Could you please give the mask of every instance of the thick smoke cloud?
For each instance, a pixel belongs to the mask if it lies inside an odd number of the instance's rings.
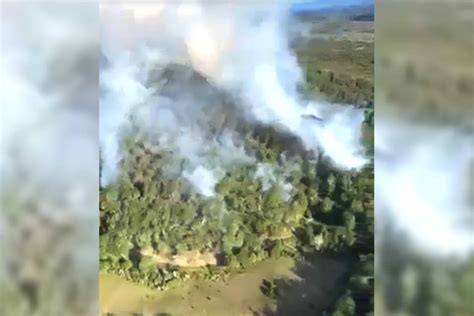
[[[99,163],[97,131],[98,121],[98,82],[97,78],[98,60],[98,14],[93,4],[77,3],[62,4],[58,3],[8,1],[0,3],[0,86],[0,186],[0,296],[11,303],[0,305],[1,315],[89,315],[97,314],[98,241],[97,228],[98,183],[97,174]],[[64,293],[76,293],[72,297]]]
[[[455,128],[432,125],[413,124],[379,116],[377,120],[375,145],[376,153],[375,193],[377,212],[377,228],[383,230],[387,224],[391,225],[398,231],[409,235],[413,243],[413,250],[428,256],[465,258],[474,252],[472,212],[473,207],[472,192],[474,173],[474,139],[472,134],[459,131]],[[379,236],[383,235],[381,230]]]
[[[101,71],[101,100],[100,133],[102,166],[101,185],[106,185],[116,179],[121,156],[120,141],[124,134],[132,129],[143,135],[156,135],[147,140],[157,146],[175,152],[190,163],[183,174],[203,195],[211,195],[211,188],[234,161],[227,161],[234,155],[220,156],[212,166],[206,157],[212,152],[237,153],[242,163],[250,163],[254,160],[251,153],[244,153],[237,137],[231,137],[223,146],[221,141],[209,136],[209,122],[201,124],[200,116],[205,116],[213,100],[211,95],[196,97],[197,89],[192,84],[163,97],[162,91],[167,84],[166,77],[161,76],[150,84],[150,72],[159,73],[170,63],[190,66],[204,77],[213,87],[231,97],[238,106],[236,115],[256,124],[277,126],[282,132],[296,135],[307,149],[323,152],[337,167],[345,169],[359,169],[366,163],[360,143],[360,132],[363,113],[359,110],[345,106],[327,105],[317,102],[304,101],[298,92],[298,87],[302,80],[302,75],[295,56],[289,48],[286,25],[290,11],[288,6],[265,3],[253,4],[220,3],[206,4],[202,2],[184,1],[137,5],[103,5],[101,9],[102,31],[102,50],[106,64]],[[323,122],[312,120],[308,116],[323,117]],[[202,187],[198,180],[203,179]]]

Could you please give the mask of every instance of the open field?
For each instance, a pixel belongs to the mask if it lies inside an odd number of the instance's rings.
[[[344,16],[333,17],[320,20],[312,21],[303,20],[299,22],[298,31],[292,44],[300,64],[304,70],[309,91],[313,94],[320,95],[332,102],[337,102],[372,106],[374,97],[374,21],[356,21]]]
[[[231,276],[225,280],[215,282],[207,280],[192,280],[178,285],[163,292],[153,291],[112,275],[102,275],[100,280],[101,298],[101,308],[103,313],[110,312],[115,314],[140,313],[166,313],[174,315],[252,315],[250,310],[262,310],[270,301],[261,292],[259,288],[264,278],[289,277],[296,277],[291,271],[295,263],[290,259],[286,258],[275,261],[262,262],[250,268],[247,272]]]
[[[230,275],[226,279],[217,281],[203,280],[190,280],[184,283],[179,283],[175,286],[163,292],[151,290],[147,288],[122,279],[113,275],[100,275],[100,294],[101,311],[105,316],[107,312],[116,315],[146,314],[155,315],[230,315],[258,315],[268,308],[272,308],[273,302],[261,292],[260,287],[264,279],[275,279],[294,280],[295,289],[287,288],[287,293],[292,293],[287,299],[294,302],[285,306],[297,312],[308,307],[321,309],[326,306],[329,299],[335,295],[333,284],[346,272],[346,264],[337,260],[319,256],[310,263],[306,263],[301,271],[296,271],[295,262],[289,258],[284,258],[258,263],[248,268],[246,272]],[[310,298],[319,297],[321,302],[306,301],[305,297]]]

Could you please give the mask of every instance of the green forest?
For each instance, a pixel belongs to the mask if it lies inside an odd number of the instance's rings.
[[[306,151],[296,152],[286,159],[281,159],[284,148],[278,132],[272,128],[259,128],[247,136],[246,145],[257,153],[259,162],[272,165],[293,187],[291,194],[285,200],[282,185],[276,182],[269,189],[264,190],[261,182],[255,177],[256,165],[245,166],[229,171],[216,187],[218,195],[214,198],[205,199],[196,194],[189,194],[185,188],[185,180],[168,178],[162,172],[167,159],[171,159],[171,153],[152,154],[141,143],[125,142],[127,154],[122,165],[122,174],[119,181],[100,192],[100,267],[103,272],[116,274],[152,288],[165,289],[173,282],[178,282],[191,276],[216,278],[220,275],[243,269],[258,261],[282,256],[301,257],[310,252],[346,253],[354,258],[353,273],[349,278],[348,288],[334,304],[333,315],[355,315],[357,309],[370,312],[374,303],[370,301],[373,291],[373,238],[374,230],[373,207],[373,165],[369,165],[360,172],[343,172],[335,169],[322,157]],[[190,269],[154,262],[150,253],[168,257],[191,252],[212,253],[216,258],[216,265]]]
[[[373,159],[361,171],[341,171],[332,166],[322,153],[316,154],[305,149],[299,140],[271,126],[255,125],[235,116],[236,111],[217,108],[209,116],[209,125],[214,126],[213,119],[222,115],[230,117],[217,120],[224,122],[231,121],[243,140],[244,150],[256,157],[256,163],[237,165],[229,169],[215,187],[216,196],[210,198],[193,193],[184,177],[170,177],[166,170],[171,160],[175,166],[185,166],[188,161],[180,160],[169,151],[152,152],[138,135],[130,134],[122,142],[123,158],[120,165],[120,179],[100,191],[100,272],[116,275],[156,290],[165,290],[175,284],[194,278],[217,280],[233,273],[241,273],[255,263],[273,258],[290,257],[301,263],[313,253],[343,257],[350,267],[333,301],[327,302],[326,315],[373,315],[373,278],[374,226]],[[373,84],[370,80],[347,77],[320,68],[315,64],[301,60],[307,76],[304,91],[309,97],[317,96],[332,102],[352,104],[365,109],[366,115],[362,128],[367,157],[373,157]],[[279,304],[282,298],[281,284],[289,285],[287,280],[265,280],[261,287],[262,292]],[[263,166],[271,168],[280,181],[275,181],[269,186],[258,178],[258,169]],[[192,258],[190,265],[182,264],[183,258]],[[288,193],[284,184],[290,184],[293,189]],[[218,127],[211,130],[216,134],[223,130]]]

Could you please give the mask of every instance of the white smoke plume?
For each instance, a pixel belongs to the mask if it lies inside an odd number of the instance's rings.
[[[377,228],[383,230],[386,224],[392,224],[398,232],[402,232],[411,237],[415,251],[430,256],[446,258],[465,258],[474,252],[473,214],[474,156],[474,135],[453,128],[434,125],[414,125],[396,120],[377,117],[375,149],[376,150],[375,197],[377,212]],[[379,236],[384,235],[380,231]]]
[[[260,181],[262,188],[264,192],[269,190],[272,186],[276,184],[280,186],[282,190],[282,199],[287,202],[292,197],[292,193],[294,188],[292,184],[285,181],[290,175],[287,171],[282,168],[277,168],[273,165],[268,163],[258,163],[254,175],[254,179]]]
[[[198,189],[200,194],[207,197],[211,197],[215,195],[214,188],[220,179],[216,176],[214,172],[205,168],[201,166],[199,166],[191,172],[184,171],[183,175],[194,187]]]
[[[266,191],[270,189],[273,184],[277,182],[277,176],[276,176],[274,167],[270,164],[266,163],[259,163],[255,172],[254,177],[260,181],[261,181],[263,191]]]
[[[108,65],[101,70],[101,86],[103,93],[101,100],[100,133],[102,164],[101,185],[107,185],[117,177],[117,164],[121,158],[119,145],[121,134],[129,128],[131,116],[141,123],[134,126],[146,135],[160,130],[159,123],[164,121],[159,115],[165,115],[168,121],[165,135],[172,134],[168,139],[180,140],[184,137],[189,139],[185,146],[203,146],[208,140],[192,121],[203,106],[185,89],[174,93],[180,95],[178,99],[173,101],[153,96],[163,82],[148,84],[150,71],[170,63],[185,64],[200,72],[212,85],[233,96],[238,102],[240,115],[255,123],[278,126],[282,131],[297,135],[306,148],[316,151],[321,150],[338,167],[345,169],[359,169],[367,162],[360,142],[360,131],[363,113],[348,106],[330,106],[315,102],[303,101],[296,88],[302,79],[296,57],[289,48],[287,26],[289,11],[288,6],[267,2],[240,4],[235,2],[213,3],[194,1],[162,1],[155,3],[126,5],[104,3],[101,8],[102,34],[102,50]],[[190,181],[199,186],[192,174],[200,174],[204,170],[217,170],[210,176],[203,177],[206,188],[197,191],[209,193],[209,183],[219,178],[221,165],[211,167],[200,164],[202,159],[196,159],[196,149],[189,152],[181,152],[181,156],[193,162],[186,174]],[[145,117],[137,115],[139,108],[153,109]],[[308,119],[308,115],[322,117],[323,122]],[[233,143],[231,152],[241,151],[238,143]],[[183,123],[183,116],[178,108],[184,109],[188,122]],[[245,161],[249,162],[253,158],[247,157]],[[225,164],[223,156],[219,160]],[[161,108],[168,109],[165,113]]]
[[[98,116],[98,83],[97,79],[98,57],[98,14],[93,4],[2,1],[0,5],[0,228],[0,292],[8,290],[25,295],[15,298],[13,303],[0,305],[0,315],[53,314],[60,310],[62,315],[97,314],[98,241],[97,228],[98,183],[97,174],[99,163],[97,132]],[[24,283],[32,284],[37,301],[19,290]],[[20,313],[20,309],[29,304],[37,309]],[[64,295],[75,290],[74,298]],[[77,305],[81,306],[81,312],[77,312]]]

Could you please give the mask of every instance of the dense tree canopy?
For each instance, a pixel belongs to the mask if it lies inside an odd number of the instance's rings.
[[[298,140],[270,126],[253,126],[240,122],[237,128],[244,142],[244,150],[254,156],[256,161],[248,164],[236,164],[227,170],[215,187],[216,195],[211,197],[200,195],[185,178],[180,175],[189,162],[166,150],[152,151],[147,148],[146,141],[132,134],[122,143],[123,159],[121,163],[119,180],[100,191],[100,271],[115,274],[153,288],[165,288],[177,280],[194,276],[216,278],[223,274],[242,269],[253,263],[270,258],[285,256],[298,257],[315,251],[348,253],[356,258],[348,289],[334,305],[333,315],[352,315],[371,312],[373,303],[369,298],[373,292],[373,207],[373,163],[358,171],[342,171],[334,168],[322,153],[307,152]],[[368,112],[364,125],[367,129],[373,129],[373,112]],[[267,283],[265,290],[268,295],[276,295],[277,289]],[[170,163],[182,170],[176,175],[169,172]],[[192,258],[196,264],[183,263],[182,258]],[[275,176],[264,175],[270,170]],[[371,152],[369,143],[367,153]]]

